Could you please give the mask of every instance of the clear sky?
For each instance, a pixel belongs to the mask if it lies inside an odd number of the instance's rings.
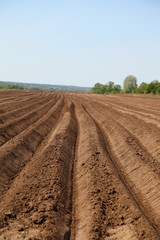
[[[42,83],[85,86],[92,86],[97,82],[105,83],[109,81],[113,81],[117,84],[122,84],[125,77],[130,74],[135,75],[139,83],[143,81],[149,82],[156,79],[160,81],[160,0],[154,0],[57,0],[0,0],[0,80],[9,81]]]

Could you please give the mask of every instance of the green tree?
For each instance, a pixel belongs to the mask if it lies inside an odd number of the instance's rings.
[[[135,92],[137,87],[137,78],[135,76],[131,75],[127,76],[124,80],[123,87],[124,92],[129,93]]]
[[[121,86],[117,84],[118,85],[114,85],[113,91],[118,92],[119,92],[123,89],[122,88]]]
[[[144,82],[142,82],[139,86],[137,92],[140,93],[147,93],[147,88],[148,84]]]
[[[103,94],[105,93],[105,89],[106,90],[104,85],[100,83],[96,83],[92,89],[93,94],[94,93]]]
[[[108,88],[109,92],[112,92],[114,89],[114,82],[110,81],[108,83]]]
[[[154,94],[159,92],[159,90],[158,90],[160,87],[160,82],[157,80],[155,80],[151,82],[147,85],[147,93],[151,93]]]
[[[156,90],[156,94],[160,94],[160,82],[159,85]]]
[[[104,84],[104,85],[100,83],[96,83],[92,89],[92,92],[95,93],[102,94],[109,93],[113,92],[111,93],[117,93],[121,91],[122,89],[120,85],[114,85],[114,82],[110,81],[108,83]]]

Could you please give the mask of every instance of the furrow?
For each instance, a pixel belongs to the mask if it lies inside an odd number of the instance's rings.
[[[17,240],[25,239],[92,240],[160,240],[160,190],[159,131],[160,103],[159,98],[124,95],[113,95],[105,96],[86,94],[63,93],[20,91],[8,91],[2,92],[0,99],[0,109],[4,130],[1,135],[2,141],[4,136],[6,140],[0,148],[1,153],[0,160],[0,240],[8,239]]]
[[[141,112],[150,113],[148,112],[155,114],[160,114],[159,105],[160,107],[160,99],[158,98],[142,98],[130,96],[131,97],[118,96],[120,95],[116,96],[111,95],[106,98],[103,97],[105,96],[99,96],[99,99],[104,102],[107,102],[111,104],[115,104],[118,106],[123,106],[123,107],[131,109],[140,111]],[[144,100],[146,104],[144,105]]]
[[[97,121],[104,133],[107,140],[107,143],[112,160],[114,159],[116,167],[120,173],[123,177],[125,182],[133,196],[135,201],[137,202],[137,206],[139,205],[142,211],[150,223],[156,230],[159,234],[160,224],[160,206],[159,202],[160,196],[160,184],[159,178],[156,173],[152,170],[150,166],[145,163],[141,158],[141,154],[137,154],[135,146],[135,143],[131,144],[130,143],[134,138],[123,126],[118,123],[112,118],[108,116],[106,117],[104,116],[105,112],[103,108],[103,115],[99,111],[102,109],[98,108],[100,110],[95,112],[92,108],[92,114]],[[145,149],[141,149],[139,145],[142,155],[144,150]]]
[[[97,101],[95,101],[103,104],[106,105],[106,104],[118,110],[120,111],[118,112],[126,113],[126,112],[130,115],[136,116],[138,118],[142,117],[146,122],[149,121],[154,123],[155,121],[155,124],[159,124],[158,123],[160,119],[160,113],[158,114],[157,110],[149,109],[145,110],[142,108],[140,108],[135,105],[131,107],[127,106],[129,105],[120,104],[116,103],[116,104],[112,102],[107,100],[106,102],[106,100]]]
[[[30,95],[32,96],[28,95],[24,96],[22,95],[18,95],[14,97],[10,98],[10,102],[9,100],[8,102],[9,99],[4,99],[6,100],[1,102],[0,103],[1,108],[5,108],[3,109],[7,110],[11,108],[11,106],[16,106],[19,99],[20,101],[20,98],[23,102],[27,102],[28,99],[33,99],[35,94]],[[12,92],[8,93],[11,95],[12,93],[14,96],[14,93]]]
[[[1,166],[0,171],[0,191],[1,191],[6,188],[10,181],[15,175],[30,159],[33,156],[36,149],[49,132],[55,125],[60,115],[61,111],[64,106],[64,101],[65,100],[61,99],[57,101],[57,103],[50,110],[47,114],[42,117],[35,123],[19,134],[5,144],[0,148],[1,152],[0,161]]]
[[[116,172],[111,163],[109,154],[106,150],[106,146],[103,135],[102,133],[93,119],[80,104],[74,102],[76,107],[76,114],[78,121],[79,136],[77,142],[77,147],[75,157],[74,175],[73,179],[74,181],[73,190],[72,217],[71,240],[92,239],[119,239],[120,236],[123,240],[140,239],[141,235],[149,239],[159,239],[155,231],[148,224],[139,211],[128,197],[128,192],[126,195],[126,189],[119,179]]]
[[[135,97],[132,96],[128,97],[122,97],[118,95],[116,96],[113,95],[105,96],[100,95],[96,96],[96,100],[97,101],[93,100],[93,97],[89,95],[88,97],[87,95],[82,97],[82,101],[85,98],[89,100],[105,104],[119,108],[127,109],[133,111],[137,111],[144,114],[149,115],[149,114],[151,115],[160,116],[160,112],[159,107],[160,104],[158,105],[160,99],[159,98],[155,98],[155,100],[152,96],[152,104],[149,105],[148,98],[147,99],[141,98],[143,99],[139,102],[138,97],[133,98]],[[146,104],[144,108],[144,100]]]
[[[10,121],[16,118],[20,117],[26,113],[26,112],[34,110],[39,106],[45,103],[54,98],[54,96],[50,96],[49,98],[43,97],[40,99],[36,97],[32,100],[25,104],[23,107],[21,105],[19,108],[13,109],[13,110],[3,114],[1,114],[0,119],[0,123],[2,124],[8,122],[6,121]]]
[[[34,97],[40,98],[42,96],[43,98],[44,94],[40,93],[42,94],[33,93],[32,95],[26,94],[28,95],[22,96],[21,95],[16,97],[16,101],[13,101],[9,103],[5,102],[2,104],[1,104],[0,108],[3,112],[0,113],[5,113],[13,109],[14,108],[20,107],[20,106],[22,107],[28,103],[28,102],[33,100],[36,98]],[[9,93],[12,94],[12,93],[13,92]]]
[[[158,175],[160,172],[160,162],[159,158],[160,154],[159,141],[160,143],[159,132],[159,124],[157,120],[156,121],[149,118],[145,118],[140,115],[142,114],[130,114],[130,110],[123,112],[117,108],[109,108],[111,107],[100,103],[95,103],[98,109],[101,109],[101,111],[105,111],[105,114],[110,116],[113,120],[116,119],[116,121],[122,125],[132,136],[133,141],[130,138],[130,142],[134,142],[138,144],[140,148],[139,150],[137,146],[137,153],[135,154],[139,154],[142,158],[142,160],[146,162],[146,164],[150,165],[153,169]],[[143,153],[141,150],[141,148],[145,151]]]
[[[35,109],[26,113],[22,116],[11,121],[6,122],[8,123],[2,124],[0,126],[0,146],[1,146],[12,138],[17,135],[21,132],[28,128],[31,124],[33,124],[50,110],[57,100],[53,99],[52,99],[48,101],[50,102],[45,102],[40,106],[39,106]]]
[[[70,105],[61,119],[55,130],[52,131],[48,139],[43,146],[39,149],[31,160],[14,180],[10,188],[4,196],[0,204],[0,217],[1,221],[0,239],[12,237],[12,240],[25,239],[58,239],[60,240],[69,239],[70,234],[71,212],[71,189],[72,167],[74,156],[74,148],[76,139],[77,131],[74,115],[74,109],[73,105]],[[14,218],[10,219],[11,214]]]

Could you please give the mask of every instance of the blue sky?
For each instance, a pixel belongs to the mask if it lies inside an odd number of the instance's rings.
[[[68,0],[64,1],[46,0],[29,0],[25,1],[11,0],[0,0],[0,80],[9,81],[42,83],[72,85],[85,86],[92,86],[97,82],[105,83],[109,81],[113,81],[117,84],[122,84],[125,77],[130,74],[135,75],[139,83],[143,81],[149,82],[155,79],[160,80],[160,9],[160,4],[158,0],[98,0]]]

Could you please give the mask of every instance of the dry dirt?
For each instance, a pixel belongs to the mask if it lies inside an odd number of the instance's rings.
[[[137,240],[160,240],[160,98],[151,96],[129,95],[108,95],[104,96],[88,94],[60,93],[24,91],[7,91],[0,91],[0,239],[13,240],[39,240],[43,239],[52,240]]]

